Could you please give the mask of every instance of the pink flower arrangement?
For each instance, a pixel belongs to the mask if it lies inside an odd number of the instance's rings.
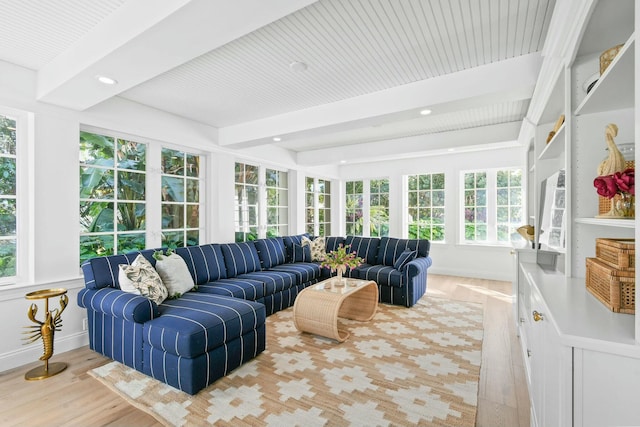
[[[333,271],[342,270],[340,271],[345,272],[347,268],[355,268],[362,264],[362,258],[356,256],[356,252],[347,252],[351,245],[344,246],[340,244],[337,250],[332,251],[327,254],[324,261],[321,266],[324,267],[329,268]]]
[[[600,196],[612,199],[617,194],[628,194],[635,195],[635,182],[634,169],[630,168],[622,172],[617,172],[611,175],[601,176],[595,178],[594,182],[594,186]]]

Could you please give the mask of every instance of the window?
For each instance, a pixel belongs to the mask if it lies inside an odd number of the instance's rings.
[[[520,169],[503,169],[501,170],[469,171],[463,172],[464,189],[463,197],[464,201],[463,205],[464,213],[463,217],[464,237],[464,242],[479,242],[495,244],[509,244],[513,241],[522,239],[516,230],[523,222],[522,195],[522,173]]]
[[[348,181],[346,184],[346,202],[345,204],[346,216],[345,220],[346,224],[346,235],[356,235],[361,236],[363,232],[364,217],[363,216],[363,181]]]
[[[103,256],[160,246],[173,247],[199,244],[202,228],[200,216],[200,192],[203,180],[201,173],[201,156],[177,150],[81,130],[80,137],[80,262],[96,256]],[[153,174],[147,171],[160,171]],[[154,222],[148,223],[149,217]],[[150,159],[155,159],[152,165]]]
[[[383,179],[363,180],[346,182],[345,219],[347,235],[361,235],[377,237],[389,236],[389,180],[386,178]]]
[[[443,172],[438,174],[425,174],[408,176],[408,238],[428,239],[432,241],[444,241],[445,192],[444,194],[445,181]]]
[[[267,230],[266,237],[286,236],[288,233],[288,221],[289,211],[288,207],[289,203],[288,198],[288,173],[284,171],[280,171],[272,169],[266,169],[267,208]]]
[[[17,160],[16,119],[0,115],[0,279],[16,276],[17,260],[17,220],[17,181],[16,177],[17,167]]]
[[[288,234],[289,209],[288,204],[288,172],[264,167],[251,165],[237,162],[235,166],[235,204],[236,208],[235,217],[235,225],[236,241],[239,242],[259,239],[257,238],[283,236]]]
[[[331,236],[331,182],[327,180],[307,177],[305,183],[305,205],[306,213],[305,228],[308,233],[312,235],[327,236]]]
[[[80,133],[80,215],[81,235],[80,239],[81,263],[92,257],[145,249],[146,209],[146,144],[85,132]]]
[[[389,237],[389,180],[385,178],[386,179],[375,179],[370,181],[370,205],[369,209],[370,223],[370,236],[375,237]]]
[[[236,241],[239,242],[250,240],[256,240],[258,237],[258,193],[259,167],[236,162],[235,167],[235,231]]]
[[[194,246],[199,244],[200,236],[200,199],[200,156],[186,153],[168,148],[162,148],[161,167],[162,172],[161,185],[162,213],[162,245],[166,247]]]

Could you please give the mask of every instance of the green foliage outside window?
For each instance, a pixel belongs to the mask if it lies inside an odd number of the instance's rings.
[[[145,248],[146,198],[145,176],[146,164],[146,145],[139,143],[87,132],[80,132],[80,224],[81,228],[80,247],[80,264],[90,258],[128,252]]]
[[[408,177],[408,238],[428,239],[434,241],[444,241],[445,189],[445,178],[443,173],[431,174],[413,175]]]
[[[16,276],[17,253],[16,249],[17,235],[16,231],[17,221],[16,177],[17,167],[16,149],[17,145],[16,134],[16,120],[0,115],[0,278]]]

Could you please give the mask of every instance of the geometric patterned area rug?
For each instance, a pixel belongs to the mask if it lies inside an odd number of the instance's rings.
[[[193,396],[189,395],[144,375],[117,362],[112,362],[88,372],[135,406],[147,412],[167,426],[199,426],[203,425],[238,426],[412,426],[475,426],[483,331],[482,305],[426,296],[411,308],[380,304],[373,320],[366,322],[340,320],[341,326],[350,330],[351,336],[343,343],[297,331],[292,322],[292,307],[267,317],[267,348],[262,354]]]

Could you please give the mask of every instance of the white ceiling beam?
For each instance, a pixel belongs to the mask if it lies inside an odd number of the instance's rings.
[[[128,89],[163,73],[315,2],[317,0],[271,0],[267,2],[259,0],[175,0],[167,2],[152,0],[135,0],[126,3],[70,48],[38,71],[37,95],[38,100],[77,110],[84,110]],[[118,85],[106,86],[96,82],[95,75],[105,75],[118,80]]]
[[[272,138],[276,136],[285,136],[311,130],[322,131],[334,131],[348,128],[355,123],[359,126],[367,126],[379,121],[384,121],[387,116],[472,98],[481,97],[495,98],[496,93],[501,95],[501,102],[507,101],[504,96],[510,92],[522,100],[522,90],[526,90],[529,98],[533,91],[541,64],[541,58],[539,52],[434,78],[424,80],[332,103],[226,127],[220,128],[219,141],[220,146],[245,147],[273,143]]]
[[[471,128],[462,130],[423,135],[384,141],[305,151],[297,154],[297,163],[302,166],[316,166],[332,164],[338,164],[344,161],[348,164],[384,160],[400,159],[431,154],[439,154],[451,152],[472,151],[518,146],[517,138],[521,127],[521,121]]]

